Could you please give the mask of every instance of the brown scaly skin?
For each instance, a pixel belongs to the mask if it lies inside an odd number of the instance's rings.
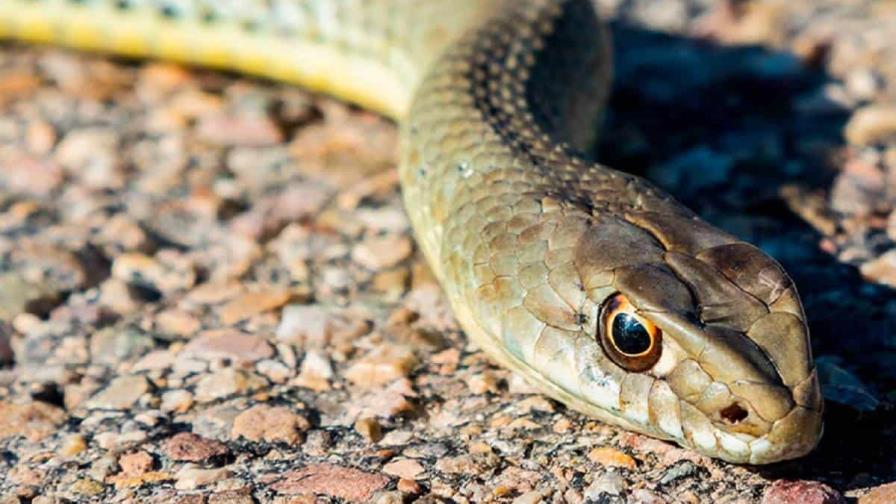
[[[547,394],[586,414],[732,462],[760,464],[802,456],[816,446],[822,431],[822,403],[802,308],[794,285],[779,265],[758,249],[708,225],[647,181],[594,164],[575,153],[593,141],[595,121],[602,111],[610,70],[605,32],[589,0],[284,0],[275,7],[251,0],[234,12],[217,11],[207,2],[184,0],[181,10],[160,14],[157,7],[119,8],[110,0],[9,0],[0,6],[0,36],[231,68],[297,83],[361,103],[400,119],[402,130],[401,180],[405,204],[421,246],[468,335],[498,361],[523,374]],[[653,323],[663,333],[647,369],[627,370],[611,358],[600,341],[602,308],[621,293],[635,316]]]

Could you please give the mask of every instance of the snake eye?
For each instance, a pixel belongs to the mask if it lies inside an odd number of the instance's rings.
[[[609,297],[602,306],[599,324],[599,336],[600,342],[605,352],[612,361],[621,367],[632,372],[640,372],[651,368],[660,358],[662,346],[662,332],[654,323],[638,314],[633,306],[624,295],[618,293]]]

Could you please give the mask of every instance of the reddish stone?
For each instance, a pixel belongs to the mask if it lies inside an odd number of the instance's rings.
[[[896,483],[889,483],[872,489],[866,494],[858,499],[858,504],[891,504],[896,502]]]
[[[845,504],[845,500],[841,494],[832,488],[820,482],[802,480],[794,481],[778,480],[768,488],[763,497],[762,504]]]
[[[356,469],[329,464],[316,464],[288,474],[280,481],[271,486],[279,493],[294,495],[301,494],[321,494],[356,502],[367,502],[373,497],[374,493],[382,489],[389,483],[390,479],[383,475],[369,473]]]
[[[179,461],[200,462],[217,456],[221,456],[228,453],[228,448],[223,443],[213,440],[207,439],[192,433],[184,432],[175,435],[167,440],[165,444],[165,449],[167,456],[173,460]]]
[[[143,451],[139,451],[123,455],[119,458],[118,463],[123,473],[129,475],[141,475],[151,470],[153,466],[153,459],[149,454]]]

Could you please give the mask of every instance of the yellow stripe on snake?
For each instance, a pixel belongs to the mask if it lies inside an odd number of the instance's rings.
[[[775,261],[756,248],[710,226],[650,183],[592,162],[579,154],[590,145],[603,108],[610,71],[607,34],[589,0],[3,0],[0,4],[0,37],[231,69],[293,83],[355,102],[395,118],[401,125],[400,179],[404,201],[420,246],[468,336],[496,360],[526,377],[546,394],[585,414],[732,462],[762,464],[802,456],[816,446],[822,432],[822,403],[802,306],[792,281]]]

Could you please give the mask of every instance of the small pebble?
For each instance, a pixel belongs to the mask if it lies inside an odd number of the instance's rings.
[[[285,407],[259,404],[252,407],[237,416],[234,420],[231,437],[235,439],[243,437],[251,441],[257,441],[276,442],[290,444],[295,444],[301,440],[301,434],[311,427],[310,422],[304,417]]]
[[[215,457],[226,455],[229,451],[226,445],[218,441],[207,439],[195,434],[187,432],[183,432],[175,435],[165,441],[164,448],[166,455],[173,460],[177,461],[198,462],[202,462]]]
[[[592,483],[584,490],[584,497],[590,500],[599,501],[602,494],[617,496],[621,495],[625,488],[625,480],[617,471],[609,471],[597,476]]]
[[[145,473],[151,470],[153,466],[153,459],[149,454],[144,451],[138,451],[132,453],[124,454],[118,459],[118,463],[123,473],[132,476],[137,476]]]
[[[195,389],[195,401],[200,402],[208,402],[236,394],[244,394],[248,392],[257,390],[266,386],[265,380],[253,373],[249,373],[231,368],[226,368],[211,374],[204,375],[198,382]]]
[[[125,410],[131,408],[140,398],[150,390],[150,386],[145,377],[140,375],[124,375],[116,378],[105,388],[88,400],[86,406],[92,409],[110,409]]]
[[[250,363],[273,356],[274,351],[270,344],[260,335],[248,334],[238,330],[224,329],[218,329],[200,332],[182,349],[181,356],[190,356],[210,361],[216,359],[227,359],[239,363]]]
[[[75,494],[91,497],[97,496],[105,491],[105,486],[98,481],[88,478],[80,478],[73,483],[69,488],[70,491]]]
[[[588,458],[595,463],[608,467],[619,467],[633,470],[636,466],[636,461],[630,456],[616,449],[609,447],[599,447],[592,450],[588,453]]]
[[[83,435],[77,434],[71,434],[73,435],[66,436],[62,444],[60,452],[63,456],[71,457],[75,456],[87,449],[87,443]]]
[[[867,145],[892,139],[896,132],[896,107],[887,105],[869,105],[858,110],[854,113],[845,126],[844,135],[851,144],[858,145]]]
[[[386,235],[367,238],[356,246],[352,253],[352,258],[357,262],[368,269],[376,271],[392,267],[409,257],[412,249],[411,242],[406,236],[394,235]]]
[[[862,276],[869,280],[885,285],[896,288],[896,249],[893,249],[869,261],[862,263],[859,268]]]
[[[413,480],[418,478],[424,473],[425,469],[417,460],[404,458],[405,459],[396,459],[383,466],[383,471],[387,474],[409,480]]]
[[[175,475],[175,480],[174,487],[179,490],[190,490],[211,484],[217,482],[230,476],[231,472],[228,468],[205,469],[197,468],[187,465],[178,471]]]
[[[260,313],[278,308],[287,303],[290,299],[292,294],[289,290],[272,288],[261,288],[246,292],[229,301],[217,309],[218,317],[223,325],[232,325]]]
[[[160,410],[164,412],[183,413],[189,410],[193,403],[193,394],[186,390],[171,390],[163,393],[161,397]]]
[[[375,348],[363,357],[357,360],[345,371],[344,376],[356,385],[365,388],[380,386],[405,376],[417,365],[418,361],[412,350],[407,346],[393,344],[385,345]]]
[[[377,443],[382,437],[382,428],[375,418],[369,417],[361,417],[354,422],[354,430],[370,443]]]

